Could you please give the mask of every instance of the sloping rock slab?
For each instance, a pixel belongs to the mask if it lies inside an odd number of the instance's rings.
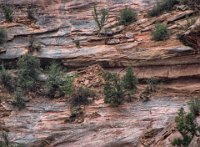
[[[168,51],[168,53],[171,54],[184,54],[191,53],[195,50],[193,48],[186,46],[176,46],[178,47],[170,48]]]
[[[200,46],[200,19],[198,19],[194,25],[190,27],[188,31],[182,35],[181,34],[180,40],[186,45],[190,46],[195,49],[198,50],[199,50]]]
[[[27,50],[23,48],[12,48],[14,49],[9,49],[4,53],[0,54],[0,59],[5,60],[10,60],[19,58],[21,56],[26,54],[27,52],[28,54],[28,50]]]
[[[186,11],[185,11],[178,14],[172,17],[171,17],[167,20],[169,24],[170,23],[171,23],[178,20],[185,18],[186,16],[190,16],[190,15],[194,14],[194,11],[190,10]]]
[[[53,47],[43,48],[36,56],[40,57],[41,58],[61,59],[65,59],[86,57],[90,58],[91,57],[102,57],[105,53],[111,53],[116,52],[116,51],[115,47],[108,46],[104,45],[100,45],[100,46],[89,47],[77,48],[66,49],[63,47]],[[101,54],[102,56],[100,56]]]
[[[200,137],[196,137],[196,135],[192,140],[188,147],[199,147],[200,145]]]

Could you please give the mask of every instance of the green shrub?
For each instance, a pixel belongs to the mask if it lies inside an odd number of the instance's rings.
[[[190,103],[189,104],[190,112],[195,116],[199,116],[200,112],[200,100],[196,99],[194,100]]]
[[[6,21],[11,22],[13,21],[13,11],[11,7],[6,5],[2,5],[1,8],[3,10],[4,16],[6,20]]]
[[[137,79],[135,75],[133,74],[133,70],[130,66],[129,69],[128,67],[125,76],[124,74],[123,81],[123,85],[125,89],[131,90],[135,91],[137,89],[136,85],[137,83]]]
[[[26,107],[25,98],[23,93],[21,89],[17,89],[17,92],[16,90],[15,95],[13,105],[17,107],[18,107],[19,111],[20,110]]]
[[[63,93],[62,88],[64,85],[64,81],[63,76],[64,78],[64,73],[62,67],[59,65],[55,63],[53,63],[49,66],[48,71],[48,77],[49,75],[47,82],[46,80],[46,85],[48,89],[48,91],[47,95],[51,98],[59,97],[64,96],[64,91]]]
[[[65,95],[70,95],[72,94],[74,90],[74,86],[73,83],[76,76],[77,75],[70,76],[72,75],[65,75],[63,70],[61,66],[59,64],[53,63],[49,66],[48,71],[48,77],[49,75],[47,82],[46,80],[46,85],[48,90],[47,94],[50,98],[61,97]]]
[[[85,105],[89,103],[89,99],[87,98],[94,98],[96,96],[94,92],[87,88],[82,87],[78,88],[72,95],[71,100],[71,106],[74,107],[82,105]]]
[[[18,70],[18,77],[17,82],[18,86],[25,90],[34,90],[35,88],[38,75],[41,70],[40,65],[40,60],[35,57],[34,57],[31,55],[26,55],[22,57],[18,60],[17,64],[19,69]]]
[[[153,8],[153,9],[148,12],[148,15],[151,17],[157,16],[161,14],[165,11],[171,11],[173,9],[174,5],[178,3],[178,0],[162,0],[162,1],[156,4]]]
[[[192,139],[197,133],[198,131],[199,133],[199,128],[196,122],[195,117],[190,111],[190,113],[186,113],[182,107],[179,111],[178,116],[175,118],[176,126],[178,130],[181,134],[183,138],[177,138],[173,140],[172,145],[177,146],[188,146],[190,143]]]
[[[119,23],[124,25],[128,25],[131,24],[131,23],[136,21],[137,19],[137,14],[135,10],[131,8],[127,7],[120,12]]]
[[[119,76],[116,74],[107,74],[108,80],[107,78],[106,83],[104,87],[104,96],[105,94],[104,102],[109,104],[114,107],[116,107],[123,103],[124,98],[124,94],[123,89]]]
[[[162,4],[158,3],[148,12],[148,16],[151,17],[158,16],[162,14],[163,12],[163,8],[162,10],[161,5]]]
[[[93,9],[93,17],[100,31],[102,29],[105,24],[106,20],[107,22],[108,15],[108,13],[109,15],[108,10],[104,9],[100,10],[100,12],[97,12],[96,6],[94,6]]]
[[[156,23],[155,29],[156,30],[152,32],[152,34],[153,40],[158,41],[163,41],[168,39],[170,34],[168,29],[167,26],[167,25],[159,23],[157,25]]]
[[[4,67],[3,65],[2,67],[1,74],[1,78],[0,76],[1,80],[1,82],[8,91],[13,92],[14,88],[14,84],[13,86],[14,83],[13,83],[11,75],[8,73]]]
[[[109,72],[104,72],[102,75],[105,81],[112,81],[119,78],[117,74],[113,74]]]
[[[74,85],[73,85],[75,77],[76,77],[76,75],[72,76],[68,75],[64,77],[64,81],[63,86],[61,86],[62,91],[66,94],[64,95],[71,95],[74,91]]]
[[[7,35],[4,29],[2,28],[0,28],[0,44],[4,43],[6,41]]]

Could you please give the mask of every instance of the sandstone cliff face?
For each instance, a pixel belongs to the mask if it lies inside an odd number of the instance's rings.
[[[25,1],[17,1],[11,0],[9,1],[1,1],[2,4],[10,4],[14,9],[14,23],[9,23],[5,22],[2,13],[0,16],[1,21],[0,26],[6,28],[8,36],[8,41],[0,47],[2,49],[7,51],[0,54],[0,59],[6,60],[9,59],[15,59],[28,52],[30,44],[30,40],[33,39],[35,43],[41,46],[40,52],[34,52],[34,55],[43,59],[56,59],[61,60],[64,65],[72,67],[80,67],[92,65],[97,63],[104,67],[113,67],[118,68],[130,66],[134,66],[140,78],[148,78],[154,76],[162,78],[172,78],[196,76],[199,76],[199,69],[198,65],[199,61],[198,56],[192,55],[194,52],[192,48],[184,46],[183,44],[176,39],[176,34],[183,28],[185,23],[187,23],[184,17],[192,14],[194,12],[190,10],[183,11],[178,9],[169,14],[169,13],[163,15],[157,18],[146,18],[146,11],[153,5],[154,1],[143,0],[131,1],[133,0],[121,1],[112,0],[106,1],[97,1],[93,0],[83,1],[63,1],[59,0],[50,2],[45,0]],[[98,29],[93,19],[92,13],[94,4],[96,4],[98,9],[105,8],[109,9],[109,18],[105,27],[109,27],[112,28],[112,34],[109,40],[109,45],[105,45],[104,37],[98,35]],[[168,23],[170,29],[173,35],[171,37],[169,41],[156,43],[151,40],[151,32],[154,26],[157,21]],[[128,27],[120,26],[116,27],[119,11],[127,5],[136,9],[138,13],[138,21]],[[29,6],[36,21],[32,21],[27,18]],[[77,48],[73,40],[79,40],[81,48]]]
[[[65,118],[70,116],[69,106],[64,101],[58,100],[57,101],[53,100],[51,102],[43,98],[43,100],[36,98],[34,101],[28,104],[26,109],[22,111],[12,111],[11,115],[7,118],[4,117],[5,127],[9,128],[9,136],[11,140],[19,143],[23,143],[27,145],[36,147],[40,146],[77,147],[89,147],[96,146],[100,147],[107,146],[135,146],[138,144],[140,136],[145,132],[148,127],[160,131],[164,130],[165,126],[172,121],[178,109],[186,103],[179,100],[161,99],[153,100],[147,103],[137,102],[134,104],[126,104],[119,108],[121,109],[112,108],[104,104],[102,99],[94,101],[96,102],[85,109],[84,119],[82,123],[64,123]],[[4,107],[9,108],[4,105]]]
[[[27,39],[28,35],[35,35],[36,39],[42,44],[42,48],[41,53],[37,54],[42,58],[57,58],[61,59],[76,58],[79,56],[83,56],[83,58],[88,56],[92,56],[91,50],[97,50],[102,47],[100,46],[90,49],[90,45],[95,46],[87,41],[93,40],[97,30],[96,25],[92,17],[92,13],[93,5],[96,4],[101,8],[105,7],[110,9],[111,13],[110,24],[116,20],[112,15],[119,11],[120,7],[126,4],[132,4],[134,5],[132,1],[127,2],[113,1],[100,1],[102,2],[88,0],[88,1],[51,1],[52,2],[39,0],[37,1],[16,1],[0,2],[3,3],[8,3],[14,5],[15,12],[16,22],[12,24],[0,23],[7,28],[8,34],[8,39],[10,42],[4,46],[8,52],[0,57],[6,59],[15,58],[25,53],[26,50],[29,43]],[[32,4],[32,8],[35,16],[37,20],[35,23],[31,23],[27,18],[27,7]],[[86,46],[85,49],[81,50],[76,49],[72,39],[77,39],[81,41],[81,45]],[[20,54],[14,54],[15,51]],[[102,43],[100,41],[97,45]]]
[[[200,41],[200,28],[199,30],[200,24],[200,19],[196,19],[198,20],[182,35],[180,39],[181,39],[183,43],[187,45],[192,47],[197,50],[198,54],[199,53]]]
[[[0,27],[5,27],[8,35],[8,41],[1,46],[1,49],[7,51],[0,54],[0,59],[5,61],[15,59],[29,52],[30,38],[34,38],[35,43],[41,45],[41,50],[32,54],[42,59],[56,59],[61,61],[65,66],[79,68],[95,64],[99,64],[107,70],[123,73],[124,67],[133,66],[136,74],[139,79],[143,79],[156,77],[170,81],[174,79],[187,79],[180,83],[168,83],[165,93],[175,90],[181,93],[188,94],[198,92],[200,86],[197,80],[200,75],[200,65],[199,55],[194,54],[199,46],[199,38],[196,38],[197,30],[193,27],[183,36],[184,44],[177,39],[177,34],[182,33],[184,26],[187,22],[184,17],[195,13],[190,10],[180,10],[177,8],[170,13],[166,13],[156,18],[146,18],[146,11],[156,2],[152,0],[51,0],[1,0],[0,4],[8,4],[13,7],[15,17],[14,22],[10,23],[5,22],[2,13],[0,15]],[[119,109],[112,109],[108,105],[104,104],[102,98],[98,99],[90,106],[85,108],[85,118],[81,124],[68,124],[64,123],[65,118],[70,116],[69,104],[63,99],[49,101],[48,99],[36,98],[29,103],[26,110],[20,112],[16,111],[7,103],[1,102],[2,110],[11,113],[10,116],[3,119],[4,124],[10,131],[9,136],[13,142],[24,143],[28,146],[54,146],[63,147],[70,146],[74,147],[111,146],[165,146],[170,146],[170,141],[173,137],[174,128],[166,127],[174,118],[178,109],[183,106],[188,102],[177,99],[173,100],[169,98],[157,99],[146,103],[138,102],[134,104],[126,104]],[[109,9],[110,14],[106,27],[110,27],[112,33],[109,39],[109,43],[105,45],[104,37],[100,36],[92,15],[93,4],[96,4],[98,9],[105,8]],[[138,13],[138,21],[128,26],[117,26],[117,17],[119,13],[126,5],[135,8]],[[154,42],[151,38],[151,33],[157,21],[167,23],[172,34],[169,40],[165,42]],[[29,6],[30,5],[36,20],[32,21],[27,18]],[[83,77],[87,80],[77,81],[79,84],[85,84],[89,77]],[[80,48],[76,47],[74,40],[80,40]],[[98,86],[99,82],[94,80],[94,84]],[[167,133],[168,139],[163,139]],[[96,75],[95,72],[90,75]]]

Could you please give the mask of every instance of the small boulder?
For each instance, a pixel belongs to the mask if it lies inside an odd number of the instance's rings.
[[[125,35],[126,38],[128,39],[132,39],[134,37],[133,33],[129,32],[128,31]]]
[[[37,78],[37,80],[41,82],[45,82],[48,78],[48,76],[44,74],[39,74]]]
[[[118,34],[113,37],[113,38],[118,39],[126,37],[122,34]]]
[[[85,80],[84,83],[85,86],[88,86],[90,82],[88,81],[90,80]]]
[[[118,26],[112,29],[113,33],[116,34],[117,34],[123,31],[124,30],[124,26],[122,25],[120,26]]]
[[[110,36],[112,36],[114,33],[112,29],[108,28],[102,28],[100,32],[101,35]]]
[[[118,39],[112,39],[108,41],[107,42],[108,45],[113,45],[121,43],[120,42],[120,40]]]
[[[195,50],[193,48],[186,46],[176,46],[178,47],[173,47],[169,49],[168,48],[168,53],[171,54],[184,54],[191,53]]]
[[[188,11],[185,11],[181,13],[179,13],[176,15],[167,19],[167,23],[171,23],[177,21],[186,17],[186,16],[190,16],[195,13],[193,12],[195,11],[190,10],[186,10]]]
[[[188,147],[199,147],[200,145],[200,137],[194,136]]]
[[[189,8],[185,5],[177,5],[176,7],[177,9],[183,11],[185,11]]]

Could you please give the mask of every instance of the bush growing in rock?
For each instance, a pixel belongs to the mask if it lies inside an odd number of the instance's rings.
[[[105,94],[104,102],[109,104],[114,107],[116,107],[120,105],[120,103],[121,105],[124,99],[123,98],[124,96],[123,89],[119,76],[116,74],[111,74],[109,73],[105,79],[106,79],[106,83],[104,87],[104,96]]]
[[[74,85],[73,85],[75,77],[76,77],[76,75],[72,76],[70,75],[68,75],[64,77],[64,81],[63,86],[61,86],[62,91],[67,95],[71,95],[73,93],[74,89]]]
[[[158,3],[148,12],[148,16],[150,17],[154,17],[159,15],[163,13],[163,11],[161,7],[161,5],[162,4]]]
[[[161,23],[157,23],[159,24],[156,24],[155,29],[152,33],[153,40],[158,41],[163,41],[168,39],[170,34],[168,29],[167,26],[167,25]]]
[[[93,17],[100,31],[102,29],[105,24],[106,20],[107,22],[108,15],[108,13],[109,15],[108,10],[104,9],[100,10],[100,12],[97,12],[96,6],[94,6],[93,9]]]
[[[173,140],[172,145],[177,146],[188,146],[190,143],[193,137],[198,134],[200,130],[195,119],[195,115],[192,112],[186,113],[182,107],[179,111],[178,115],[175,119],[176,125],[178,130],[181,134],[183,138],[177,138]]]
[[[59,97],[64,96],[64,92],[63,92],[61,87],[64,85],[64,79],[63,81],[64,73],[61,66],[55,63],[53,63],[49,66],[48,70],[48,74],[49,76],[47,82],[46,80],[46,85],[48,90],[47,95],[51,98]]]
[[[87,88],[81,87],[76,90],[75,91],[72,95],[71,98],[71,106],[74,107],[82,105],[85,105],[89,103],[89,98],[94,98],[96,95],[94,92]]]
[[[19,69],[18,70],[18,74],[17,85],[23,89],[27,91],[28,90],[34,90],[35,88],[38,75],[39,74],[41,70],[40,66],[40,62],[38,58],[31,56],[33,55],[26,55],[22,57],[18,60],[17,64]]]
[[[131,8],[127,7],[120,12],[119,21],[120,24],[127,25],[131,24],[131,23],[136,21],[137,19],[137,14],[135,10]]]
[[[51,98],[61,97],[65,95],[71,95],[73,93],[74,89],[74,85],[73,85],[76,75],[66,75],[65,76],[64,71],[60,65],[56,63],[53,63],[49,66],[48,71],[48,78],[45,85],[46,85],[47,89],[47,95]]]
[[[11,7],[6,5],[1,5],[1,8],[4,14],[4,16],[6,20],[6,21],[11,22],[13,21],[13,11]]]
[[[14,96],[14,100],[13,105],[15,106],[20,110],[26,107],[25,98],[23,93],[21,89],[19,88],[18,88],[15,93]]]
[[[113,74],[109,72],[104,72],[103,75],[102,75],[105,81],[112,81],[119,78],[117,74]]]
[[[157,3],[152,9],[152,10],[149,11],[148,14],[151,18],[152,17],[157,16],[161,14],[165,11],[171,11],[172,10],[174,5],[178,3],[178,1],[176,0],[162,0],[162,1]]]
[[[198,99],[193,100],[191,103],[189,103],[190,112],[195,116],[199,116],[200,112],[200,100]]]
[[[136,86],[137,82],[137,78],[136,77],[133,73],[133,69],[130,67],[128,68],[127,69],[125,76],[124,74],[123,80],[123,84],[124,88],[130,90],[135,91],[137,87]]]
[[[1,82],[8,91],[13,92],[14,90],[14,85],[13,84],[15,83],[13,83],[11,75],[7,72],[3,65],[2,64],[1,77],[0,75],[1,81]]]
[[[4,29],[2,28],[0,28],[0,44],[4,43],[6,41],[7,35]]]

